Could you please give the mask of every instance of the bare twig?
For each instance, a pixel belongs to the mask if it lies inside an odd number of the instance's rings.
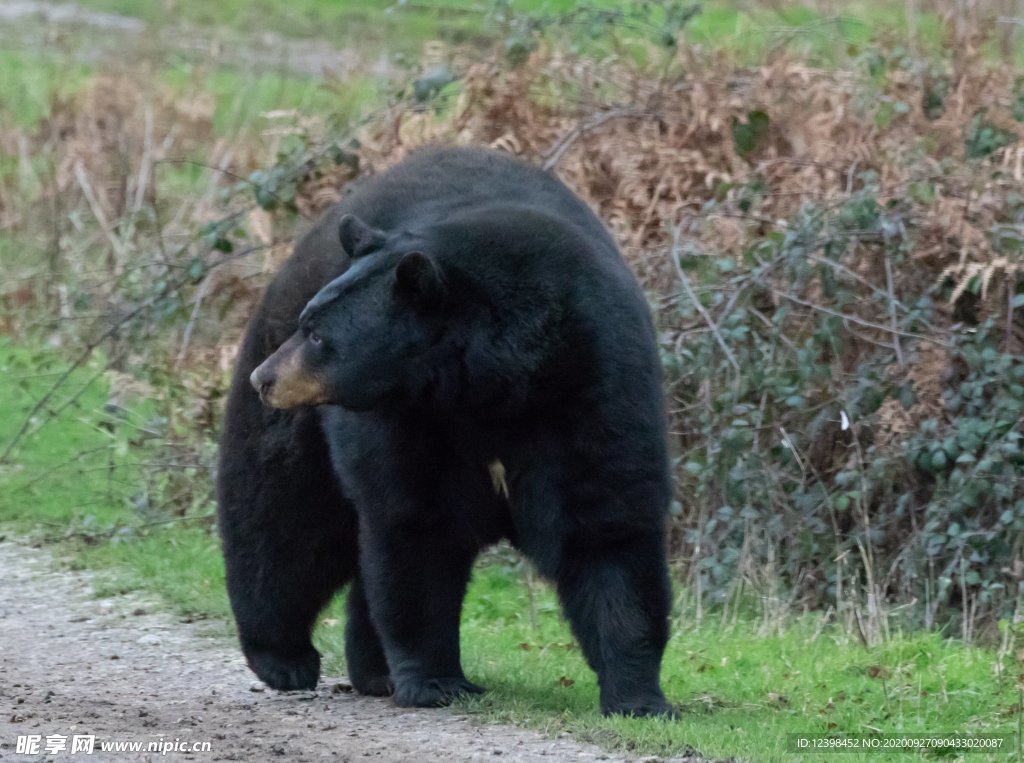
[[[97,338],[89,342],[67,368],[47,391],[35,404],[25,418],[17,433],[0,454],[0,464],[6,463],[13,450],[30,429],[32,420],[66,382],[77,369],[81,367],[101,344],[114,335],[123,327],[152,307],[166,296],[160,293],[141,303],[135,308],[122,316]],[[266,245],[256,245],[231,256],[213,266],[211,270],[228,262],[248,256],[254,252],[264,249]],[[182,278],[168,285],[168,289],[179,289],[185,282]],[[60,407],[54,415],[63,410],[80,395],[81,391]]]
[[[550,170],[555,167],[572,144],[586,133],[614,119],[634,117],[650,116],[646,111],[630,107],[609,110],[595,116],[577,125],[559,139],[545,154],[545,160],[542,166],[544,170]]]
[[[47,540],[64,540],[72,538],[81,538],[87,540],[93,540],[110,538],[124,531],[136,531],[151,527],[161,526],[178,523],[212,521],[216,518],[214,514],[188,514],[180,516],[144,522],[132,525],[117,525],[106,530],[93,532],[81,530],[68,530],[62,533],[48,536]],[[64,527],[59,523],[42,521],[43,524],[47,524],[57,527]]]
[[[722,336],[718,327],[697,296],[679,261],[681,234],[681,230],[684,223],[680,222],[675,228],[673,244],[670,254],[670,258],[680,281],[696,309],[708,325],[717,342],[722,349],[727,359],[737,373],[741,372],[740,367],[735,357]]]
[[[258,189],[272,197],[279,203],[285,202],[279,195],[267,187],[231,171],[224,166],[218,166],[203,162],[180,158],[166,158],[154,162],[155,165],[163,164],[192,166],[209,170],[223,175],[231,179],[250,186],[254,189]],[[230,160],[230,153],[226,153],[226,157]],[[223,158],[221,163],[226,164]]]
[[[100,202],[86,174],[81,162],[76,161],[73,169],[75,177],[88,203],[93,214],[111,245],[115,259],[114,273],[115,279],[120,273],[120,269],[123,259],[123,248],[121,242],[115,234],[113,229],[108,220]]]
[[[132,209],[137,212],[141,209],[145,200],[145,193],[148,186],[152,159],[153,125],[153,110],[151,106],[147,106],[144,115],[144,137],[143,146]]]
[[[769,329],[773,328],[773,323],[769,317],[759,310],[751,306],[746,307],[752,315],[759,320]],[[797,348],[794,342],[779,331],[777,336],[787,348],[793,352],[797,352]]]
[[[901,336],[929,342],[947,348],[953,346],[948,342],[925,335],[899,330],[895,330],[891,327],[865,320],[853,315],[839,312],[796,297],[780,290],[772,289],[773,293],[780,297],[820,312],[840,318],[862,326],[896,334]]]
[[[111,443],[107,442],[100,446],[80,451],[64,461],[48,468],[35,477],[28,481],[17,486],[13,491],[15,493],[21,492],[28,489],[42,481],[49,479],[55,472],[64,468],[88,456],[113,447]]]
[[[887,248],[883,253],[883,257],[886,280],[886,286],[889,305],[890,330],[892,334],[892,345],[896,358],[899,369],[903,370],[904,366],[904,362],[902,350],[899,337],[900,337],[898,319],[896,309],[896,301],[890,253]]]
[[[1014,334],[1013,330],[1014,316],[1015,284],[1016,279],[1007,271],[1006,283],[1007,295],[1006,322],[1004,342],[1004,352],[1010,353]]]
[[[894,297],[889,295],[886,290],[880,288],[867,279],[836,261],[814,255],[808,255],[807,259],[812,262],[828,266],[860,283],[878,295],[888,297],[893,304],[906,312],[910,312],[910,309],[899,300]]]
[[[212,280],[213,270],[210,270],[203,279],[200,285],[196,290],[193,306],[189,319],[183,332],[181,346],[175,360],[174,369],[178,370],[186,355],[190,344],[191,338],[200,310],[203,300],[210,287]]]
[[[34,405],[26,416],[15,436],[10,440],[0,456],[0,464],[6,463],[14,448],[28,431],[35,416],[44,407],[75,371],[87,361],[97,347],[117,332],[123,326],[161,299],[162,294],[144,302],[132,310],[111,326],[98,337],[89,342],[50,388]]]
[[[846,195],[849,196],[852,194],[853,190],[854,176],[858,166],[859,160],[855,160],[848,168],[847,173]]]

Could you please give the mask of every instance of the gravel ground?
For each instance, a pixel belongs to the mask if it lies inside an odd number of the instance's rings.
[[[386,761],[630,761],[565,737],[550,739],[534,731],[496,725],[477,725],[452,710],[407,710],[394,707],[388,700],[353,695],[343,677],[325,677],[315,692],[275,693],[254,680],[233,642],[204,632],[202,624],[180,622],[157,604],[133,594],[110,599],[95,599],[89,573],[57,570],[48,551],[0,541],[0,760],[153,761],[381,760]],[[183,744],[209,742],[208,752],[114,752],[101,750],[101,743],[162,741]],[[39,750],[34,754],[17,754],[18,735],[41,735]],[[93,754],[69,752],[74,735],[95,736]],[[54,755],[46,752],[47,735],[65,736],[67,749]],[[700,763],[700,756],[675,759],[681,763]]]

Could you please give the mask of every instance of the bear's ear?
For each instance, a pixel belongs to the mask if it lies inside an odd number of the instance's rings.
[[[421,252],[412,252],[403,256],[396,268],[396,293],[421,305],[435,306],[442,301],[445,291],[443,275],[436,262],[429,256]]]
[[[381,247],[385,240],[384,232],[370,226],[354,215],[346,213],[339,222],[339,234],[340,242],[345,252],[353,259],[364,256]]]

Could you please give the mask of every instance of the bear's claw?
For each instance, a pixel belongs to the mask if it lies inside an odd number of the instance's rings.
[[[394,684],[389,676],[378,676],[367,678],[357,678],[350,676],[353,687],[361,694],[369,696],[389,696],[394,693]]]
[[[281,691],[309,690],[315,688],[318,682],[320,671],[320,654],[314,649],[296,655],[284,654],[263,649],[250,649],[245,652],[250,667],[262,681],[272,688]]]
[[[485,693],[485,689],[469,681],[463,677],[453,677],[449,678],[434,678],[405,681],[395,688],[394,697],[395,704],[401,707],[444,707],[459,697],[468,694],[480,694]]]

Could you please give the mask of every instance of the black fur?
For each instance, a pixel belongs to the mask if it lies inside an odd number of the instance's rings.
[[[603,712],[642,715],[671,713],[658,682],[668,629],[669,592],[664,527],[670,493],[660,372],[654,333],[645,300],[610,236],[590,210],[555,178],[506,156],[481,149],[433,149],[416,153],[392,170],[357,187],[307,235],[271,286],[249,328],[232,388],[221,449],[219,499],[229,590],[245,652],[255,673],[276,689],[314,686],[320,665],[309,635],[316,614],[336,590],[352,579],[346,649],[352,682],[364,694],[393,693],[398,705],[439,706],[459,693],[480,691],[461,672],[458,617],[473,561],[482,548],[508,537],[555,586],[588,663],[598,674]],[[265,409],[247,380],[251,372],[297,330],[304,368],[325,382],[332,405],[284,411]],[[507,496],[495,487],[488,467],[497,460],[504,466]],[[340,239],[357,258],[351,268]]]

